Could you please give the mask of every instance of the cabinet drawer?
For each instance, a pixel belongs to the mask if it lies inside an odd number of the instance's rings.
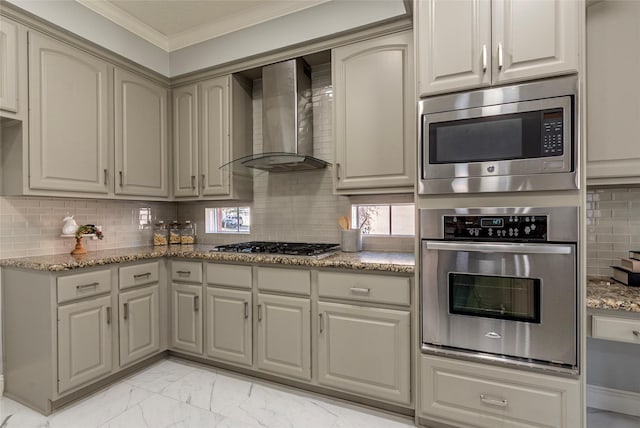
[[[171,261],[171,276],[172,280],[177,281],[185,282],[202,283],[202,263],[197,262]]]
[[[359,274],[336,272],[319,272],[318,276],[319,292],[319,297],[327,297],[340,299],[375,302],[380,303],[403,305],[410,305],[410,278],[368,274]]]
[[[257,272],[258,284],[258,289],[262,291],[271,291],[305,295],[310,295],[310,271],[306,270],[302,270],[275,268],[264,268],[260,267]]]
[[[60,303],[99,294],[111,291],[111,274],[109,270],[96,271],[60,277],[57,280],[57,302]]]
[[[206,266],[206,273],[207,283],[213,285],[220,285],[244,288],[252,288],[252,271],[251,266],[230,265],[222,264],[208,263]]]
[[[433,416],[467,426],[492,428],[497,427],[543,427],[570,428],[579,426],[580,414],[580,385],[578,379],[566,379],[554,376],[530,373],[492,366],[423,355],[421,359],[421,401],[419,410],[421,415]]]
[[[620,341],[640,344],[640,319],[630,319],[610,317],[606,316],[594,315],[592,318],[592,338]]]
[[[159,280],[159,261],[124,267],[119,268],[119,288],[124,289],[142,285],[154,283]]]

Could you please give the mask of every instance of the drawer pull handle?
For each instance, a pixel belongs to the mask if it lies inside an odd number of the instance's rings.
[[[324,330],[324,322],[323,313],[320,313],[319,316],[319,328],[321,334]]]
[[[634,336],[639,337],[640,337],[640,330],[633,330],[632,332]]]
[[[129,305],[128,303],[124,303],[123,307],[124,311],[122,312],[124,312],[123,316],[124,320],[127,320],[129,316]]]
[[[82,290],[99,286],[99,284],[98,282],[94,282],[92,283],[81,285],[77,285],[76,288],[78,290]]]
[[[151,276],[151,273],[149,272],[146,273],[140,274],[136,274],[133,276],[135,280],[136,279],[146,278]]]
[[[258,321],[261,322],[262,320],[262,304],[259,304],[258,307]]]
[[[355,287],[351,287],[350,290],[353,294],[358,294],[369,295],[370,293],[370,288]]]
[[[490,405],[501,407],[507,407],[508,403],[509,402],[505,399],[499,400],[501,399],[495,399],[489,398],[483,394],[480,394],[480,400],[484,403]]]
[[[111,324],[112,313],[112,309],[110,306],[106,308],[106,321],[108,325]]]
[[[188,271],[179,270],[175,272],[179,275],[190,275],[191,273],[192,272]]]
[[[248,302],[245,301],[244,304],[244,318],[247,319],[249,318]]]
[[[199,311],[199,296],[195,296],[194,299],[194,311]]]

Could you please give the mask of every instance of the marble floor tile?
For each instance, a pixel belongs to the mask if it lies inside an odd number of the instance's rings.
[[[361,406],[231,373],[168,358],[138,373],[46,417],[6,397],[0,398],[0,428],[299,428],[406,428],[414,426],[411,419],[374,410]],[[588,408],[587,414],[588,428],[640,428],[640,418]]]
[[[178,360],[168,359],[157,363],[142,371],[86,398],[57,411],[53,415],[46,417],[6,397],[0,398],[0,428],[205,428],[382,428],[413,427],[412,420],[300,391],[227,372],[222,372]]]
[[[618,413],[588,409],[587,414],[587,428],[640,428],[640,417],[632,416]]]

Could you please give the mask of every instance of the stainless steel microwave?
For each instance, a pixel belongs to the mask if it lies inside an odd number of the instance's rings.
[[[570,76],[520,84],[427,98],[418,102],[419,143],[418,194],[434,194],[566,190],[579,188],[579,134],[577,108],[577,76]]]

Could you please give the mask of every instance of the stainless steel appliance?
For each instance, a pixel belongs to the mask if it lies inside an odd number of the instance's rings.
[[[573,374],[578,374],[578,334],[577,267],[578,207],[547,207],[543,208],[494,208],[420,209],[421,231],[421,274],[422,352],[459,356]]]
[[[281,254],[292,255],[315,256],[322,255],[334,252],[340,249],[339,244],[327,243],[309,243],[287,242],[255,241],[216,246],[210,252],[226,252],[249,253],[260,253]]]
[[[521,84],[427,98],[418,102],[419,144],[419,170],[418,193],[423,194],[435,194],[579,189],[578,164],[578,152],[577,77],[570,76]]]

